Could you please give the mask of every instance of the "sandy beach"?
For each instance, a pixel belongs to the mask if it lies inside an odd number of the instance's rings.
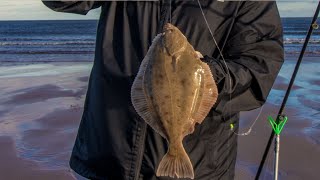
[[[0,179],[13,180],[27,179],[40,180],[60,179],[58,180],[83,179],[70,170],[68,163],[82,113],[90,73],[92,66],[92,62],[50,62],[52,63],[16,64],[9,63],[0,67],[0,175]],[[305,58],[293,90],[289,99],[285,113],[289,118],[288,122],[284,128],[281,138],[280,161],[279,167],[280,171],[280,180],[298,180],[302,179],[315,180],[319,179],[318,171],[320,166],[320,85],[319,77],[320,72],[317,68],[320,64],[319,58],[310,58]],[[271,131],[271,127],[267,119],[268,115],[276,116],[294,66],[294,57],[287,60],[279,75],[260,116],[248,136],[239,136],[237,161],[236,180],[245,180],[254,179],[258,166]],[[258,115],[259,109],[253,111],[241,113],[240,132],[246,132]],[[260,179],[265,180],[272,179],[273,173],[273,151],[270,151],[266,164]]]

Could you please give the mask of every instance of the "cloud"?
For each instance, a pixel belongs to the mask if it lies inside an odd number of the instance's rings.
[[[307,1],[305,0],[305,2],[290,1],[277,1],[277,3],[279,11],[281,17],[310,17],[314,15],[318,1]]]

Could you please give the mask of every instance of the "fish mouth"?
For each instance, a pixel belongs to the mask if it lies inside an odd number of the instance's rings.
[[[171,33],[174,29],[174,26],[172,24],[168,23],[166,23],[163,28],[163,34],[167,33]]]

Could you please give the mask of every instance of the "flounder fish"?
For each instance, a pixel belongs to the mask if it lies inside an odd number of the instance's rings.
[[[194,132],[195,123],[201,123],[205,118],[216,101],[218,94],[217,87],[210,69],[208,65],[200,60],[201,54],[194,49],[180,30],[172,24],[168,23],[164,26],[162,34],[161,32],[154,38],[150,47],[140,66],[137,76],[136,76],[131,89],[131,97],[132,103],[136,111],[145,121],[150,126],[165,139],[169,142],[168,151],[164,156],[158,166],[156,173],[157,176],[166,176],[178,178],[189,178],[194,179],[194,172],[192,164],[183,146],[182,141],[184,137]]]

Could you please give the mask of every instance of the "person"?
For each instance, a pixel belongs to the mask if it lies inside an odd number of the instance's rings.
[[[90,179],[113,180],[167,180],[172,178],[155,176],[156,167],[167,150],[167,141],[153,131],[135,111],[130,100],[130,88],[138,71],[139,66],[154,38],[161,31],[164,24],[169,21],[183,32],[193,47],[205,56],[200,59],[209,64],[219,91],[218,101],[212,108],[202,124],[196,126],[194,132],[184,138],[183,143],[194,167],[196,180],[214,180],[222,179],[229,180],[234,178],[237,152],[237,136],[239,121],[239,112],[251,110],[263,106],[284,60],[283,39],[283,31],[280,17],[275,1],[202,1],[165,0],[151,1],[43,1],[43,3],[54,11],[81,14],[85,15],[92,9],[101,7],[101,15],[98,23],[94,62],[89,79],[87,92],[84,104],[84,109],[69,164],[74,171],[83,176]],[[223,54],[227,69],[217,48],[214,43],[201,12],[198,1],[201,5],[210,28]],[[86,29],[79,29],[80,33]]]

